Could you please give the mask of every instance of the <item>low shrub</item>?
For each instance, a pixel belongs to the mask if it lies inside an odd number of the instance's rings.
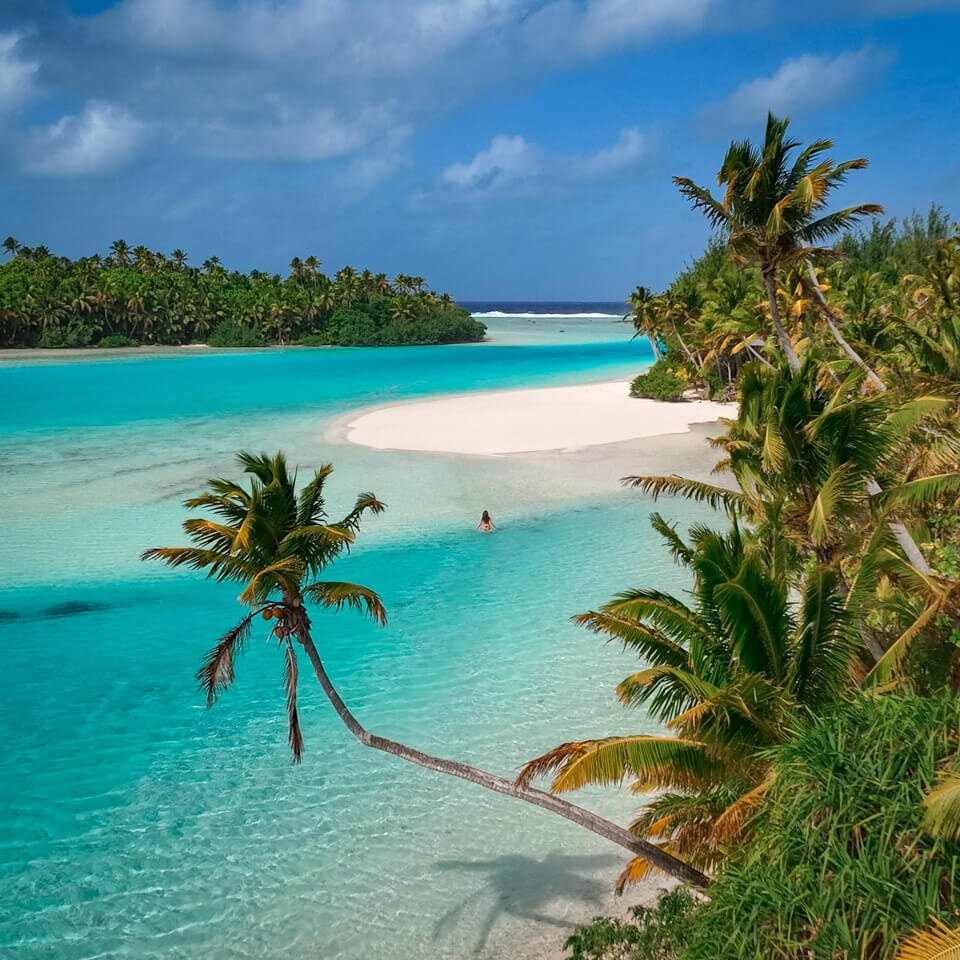
[[[71,348],[89,346],[97,332],[96,328],[80,319],[75,318],[64,324],[47,328],[43,331],[38,344],[41,348]]]
[[[299,345],[313,347],[329,345],[329,339],[327,335],[315,333],[303,335],[297,342]]]
[[[687,381],[676,374],[674,366],[662,358],[654,364],[648,371],[637,376],[631,384],[630,395],[634,397],[671,400],[679,399],[687,385]]]
[[[685,944],[691,920],[702,903],[684,888],[679,888],[662,892],[655,907],[635,906],[630,911],[630,920],[598,917],[588,924],[578,926],[565,943],[570,960],[673,960]]]
[[[140,346],[139,341],[120,334],[111,334],[104,337],[99,341],[98,346],[105,348],[119,348],[136,347]]]
[[[259,329],[244,326],[233,320],[222,320],[217,325],[207,341],[210,346],[219,347],[259,347],[265,345],[265,340]]]

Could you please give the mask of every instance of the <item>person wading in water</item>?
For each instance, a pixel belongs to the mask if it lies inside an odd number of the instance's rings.
[[[491,518],[489,512],[485,509],[483,512],[479,522],[477,528],[485,532],[489,532],[496,527]]]

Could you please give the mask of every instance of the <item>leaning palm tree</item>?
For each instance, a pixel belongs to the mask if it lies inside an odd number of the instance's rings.
[[[182,524],[194,546],[157,548],[146,551],[142,558],[206,571],[210,578],[242,584],[239,600],[249,611],[210,650],[197,676],[209,706],[234,682],[234,659],[242,649],[258,616],[266,620],[284,655],[289,737],[294,763],[300,762],[303,746],[297,711],[298,649],[306,655],[324,692],[350,733],[362,744],[435,771],[451,775],[553,812],[655,863],[661,869],[688,884],[706,886],[706,875],[616,824],[557,797],[467,765],[440,758],[368,732],[344,703],[327,673],[313,639],[307,605],[338,609],[348,607],[365,612],[381,625],[387,619],[381,599],[372,589],[353,583],[317,579],[327,566],[352,546],[365,513],[379,514],[385,507],[372,493],[361,493],[351,511],[339,522],[330,522],[325,509],[324,488],[333,466],[325,465],[298,491],[281,452],[272,457],[241,452],[237,461],[252,478],[249,487],[226,479],[209,480],[207,492],[185,502],[188,508],[208,509],[215,519],[192,517]]]
[[[725,190],[722,201],[717,199],[708,190],[683,177],[673,178],[683,195],[702,211],[714,227],[725,231],[732,255],[741,263],[758,262],[768,297],[772,324],[785,357],[795,371],[801,364],[780,316],[777,300],[777,271],[783,267],[804,262],[817,254],[837,257],[833,251],[819,245],[865,216],[884,212],[881,206],[867,202],[830,213],[823,212],[831,192],[845,181],[850,170],[864,169],[869,162],[862,158],[837,164],[820,156],[833,147],[831,140],[818,140],[801,150],[791,164],[791,155],[802,143],[785,137],[790,118],[780,119],[769,113],[763,146],[759,149],[748,140],[731,143],[716,180]]]
[[[676,559],[693,572],[693,605],[653,588],[623,591],[600,609],[574,618],[581,624],[634,650],[644,666],[621,682],[616,693],[626,707],[640,706],[669,727],[666,735],[627,735],[567,742],[525,765],[518,782],[527,786],[535,777],[552,774],[551,792],[562,793],[591,784],[609,785],[627,780],[633,793],[661,792],[641,813],[630,829],[702,869],[713,869],[740,837],[748,809],[758,802],[771,781],[768,749],[787,737],[792,719],[834,702],[849,683],[848,670],[854,649],[835,572],[818,565],[799,583],[799,603],[790,604],[790,581],[774,569],[753,536],[744,536],[736,523],[727,536],[698,525],[687,543],[655,513],[652,524],[666,539]],[[654,865],[642,855],[633,859],[621,876],[618,888],[644,877]]]
[[[658,312],[658,300],[649,288],[638,285],[626,302],[630,304],[631,308],[630,312],[625,319],[631,319],[636,332],[635,336],[642,334],[646,335],[656,360],[660,360],[662,356],[662,351],[659,343],[657,326]]]

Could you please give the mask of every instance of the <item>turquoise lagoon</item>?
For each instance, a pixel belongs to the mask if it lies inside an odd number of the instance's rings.
[[[144,547],[180,542],[181,501],[209,476],[229,474],[235,449],[283,450],[304,469],[333,460],[332,509],[345,509],[359,490],[374,489],[390,506],[385,516],[369,520],[356,548],[335,573],[378,588],[387,603],[391,623],[381,630],[350,614],[314,617],[318,644],[346,700],[371,730],[511,775],[525,759],[567,738],[654,727],[641,715],[626,716],[613,700],[612,685],[633,667],[623,654],[570,625],[568,618],[633,583],[680,586],[677,572],[646,526],[651,503],[618,489],[616,479],[639,452],[626,447],[616,455],[461,458],[369,450],[337,442],[338,423],[359,407],[436,394],[626,377],[649,360],[646,344],[625,341],[622,327],[572,322],[539,334],[503,320],[500,342],[473,346],[373,350],[307,349],[2,362],[0,370],[0,466],[5,482],[0,541],[0,639],[4,662],[0,716],[4,753],[0,791],[0,953],[23,960],[101,958],[430,958],[531,956],[559,945],[574,922],[610,906],[610,890],[624,858],[607,843],[540,811],[362,749],[348,736],[304,670],[299,691],[306,749],[302,767],[290,767],[285,740],[280,657],[256,634],[239,665],[236,687],[207,712],[191,679],[205,648],[236,619],[235,589],[137,562]],[[580,799],[625,821],[635,804],[628,795],[609,792]],[[485,506],[501,526],[496,536],[481,536],[473,527]],[[683,524],[695,514],[689,506],[668,503],[660,509]]]

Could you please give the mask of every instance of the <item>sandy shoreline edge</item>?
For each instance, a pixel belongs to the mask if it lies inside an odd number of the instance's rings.
[[[630,381],[618,380],[583,385],[489,391],[401,402],[355,412],[335,428],[330,439],[381,449],[491,456],[559,450],[571,451],[597,445],[688,432],[693,424],[713,422],[736,414],[736,405],[709,401],[667,402],[629,397]]]

